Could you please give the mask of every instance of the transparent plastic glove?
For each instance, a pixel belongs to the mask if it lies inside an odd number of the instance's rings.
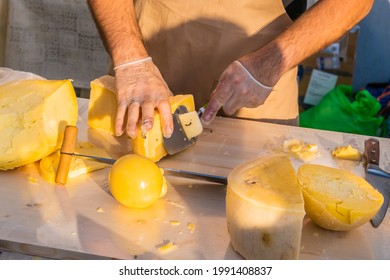
[[[257,107],[263,104],[268,97],[272,90],[272,87],[266,86],[257,81],[243,65],[239,61],[235,61],[228,66],[228,67],[221,75],[217,86],[212,93],[207,107],[202,115],[201,119],[203,124],[206,125],[210,124],[222,106],[224,112],[228,115],[232,115],[239,109],[244,107],[251,108]]]
[[[143,129],[147,131],[153,127],[154,123],[154,111],[156,107],[160,114],[162,130],[165,137],[170,137],[173,131],[173,122],[169,100],[168,99],[172,94],[157,67],[152,61],[143,59],[134,63],[128,63],[115,67],[116,84],[118,95],[118,109],[115,124],[116,135],[119,136],[123,134],[126,128],[127,134],[132,138],[136,137],[137,125],[140,121]],[[125,122],[126,112],[127,114],[127,119]]]

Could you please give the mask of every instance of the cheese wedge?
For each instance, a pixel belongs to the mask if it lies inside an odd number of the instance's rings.
[[[99,78],[91,82],[91,88],[88,115],[88,125],[92,128],[107,132],[113,135],[115,134],[115,121],[117,109],[117,98],[115,84],[115,77],[107,75]],[[136,136],[131,142],[133,152],[146,157],[156,162],[168,154],[163,145],[163,135],[161,129],[160,114],[155,110],[153,130],[147,131],[142,131],[141,127],[138,128]],[[178,106],[182,105],[186,107],[189,112],[194,112],[195,108],[193,95],[188,94],[171,96],[169,100],[171,105],[171,112],[174,113]],[[194,114],[183,120],[186,124],[184,132],[192,136],[202,132],[202,127],[199,118],[196,121]],[[189,121],[190,118],[193,122]]]
[[[299,167],[297,175],[299,183],[302,189],[305,203],[306,212],[311,221],[317,225],[326,229],[338,231],[348,231],[359,227],[373,218],[381,206],[384,200],[382,194],[372,187],[365,179],[345,170],[314,164],[304,164]]]
[[[76,125],[78,114],[76,95],[70,80],[24,80],[0,85],[0,169],[4,170],[11,169],[37,161],[59,149],[62,143],[64,129],[66,125]]]
[[[298,184],[295,171],[289,159],[285,156],[274,155],[259,158],[246,162],[235,168],[229,173],[226,200],[226,210],[228,231],[230,235],[232,247],[246,259],[297,259],[299,255],[303,219],[305,214],[302,193]]]
[[[107,164],[83,157],[78,157],[74,156],[72,159],[69,171],[68,178],[74,178],[80,175],[89,173],[107,167]],[[60,157],[60,151],[58,150],[42,159],[39,166],[39,172],[42,178],[46,181],[50,183],[55,183],[55,178],[57,173]],[[79,142],[75,148],[75,153],[95,156],[107,158],[110,156],[102,149],[94,147],[91,143],[85,142]]]

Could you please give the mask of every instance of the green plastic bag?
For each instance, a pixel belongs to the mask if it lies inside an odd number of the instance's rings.
[[[300,126],[303,127],[351,133],[374,136],[378,136],[381,134],[380,129],[384,118],[377,115],[381,107],[380,103],[366,90],[362,90],[353,95],[352,86],[342,85],[338,85],[323,97],[319,104],[301,113],[299,117]]]

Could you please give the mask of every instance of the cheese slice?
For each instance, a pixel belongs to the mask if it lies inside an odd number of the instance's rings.
[[[177,115],[182,126],[182,128],[187,138],[190,139],[199,135],[203,132],[203,127],[197,112],[195,111]]]
[[[0,85],[0,169],[4,170],[11,169],[37,161],[50,154],[61,147],[63,137],[63,133],[66,125],[76,125],[78,115],[78,111],[76,95],[74,89],[70,80],[24,80]]]
[[[74,178],[80,175],[86,174],[94,171],[102,169],[108,166],[107,164],[99,162],[95,160],[82,157],[73,156],[69,171],[68,178]],[[39,172],[42,178],[46,181],[50,183],[55,183],[55,178],[57,173],[60,157],[60,151],[58,150],[42,159],[39,166]],[[95,147],[91,143],[87,142],[79,142],[75,148],[75,153],[100,157],[109,158],[109,155],[102,149]]]
[[[305,213],[302,193],[298,184],[295,171],[290,161],[286,156],[273,155],[255,159],[249,162],[245,162],[231,171],[228,177],[228,182],[226,198],[226,210],[228,231],[230,235],[232,247],[246,259],[297,259],[299,255],[302,225]]]
[[[113,76],[105,75],[91,82],[91,88],[88,112],[88,123],[89,127],[103,131],[115,135],[115,121],[117,109],[117,97],[115,85],[115,79]],[[149,131],[142,131],[141,127],[138,127],[136,136],[131,142],[133,152],[146,157],[156,162],[168,154],[163,145],[163,135],[161,129],[160,115],[157,110],[155,110],[154,119],[154,127]],[[189,94],[181,94],[179,95],[171,96],[169,100],[171,105],[171,112],[174,113],[178,106],[182,105],[186,107],[189,112],[194,112],[195,108],[193,95]],[[192,124],[188,125],[186,130],[190,136],[200,132],[199,124],[201,125],[199,118],[198,117],[199,122],[192,116],[194,120]]]

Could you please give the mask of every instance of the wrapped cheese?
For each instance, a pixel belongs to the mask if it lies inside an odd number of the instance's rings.
[[[228,177],[228,182],[226,200],[226,210],[228,230],[230,235],[232,247],[246,259],[297,259],[299,255],[302,225],[305,213],[302,193],[298,184],[295,171],[289,159],[285,156],[274,155],[259,158],[244,163],[232,170]]]
[[[4,170],[11,169],[37,161],[50,154],[61,147],[64,130],[66,125],[76,125],[78,114],[76,95],[70,80],[22,80],[4,84],[0,86],[0,169]]]

